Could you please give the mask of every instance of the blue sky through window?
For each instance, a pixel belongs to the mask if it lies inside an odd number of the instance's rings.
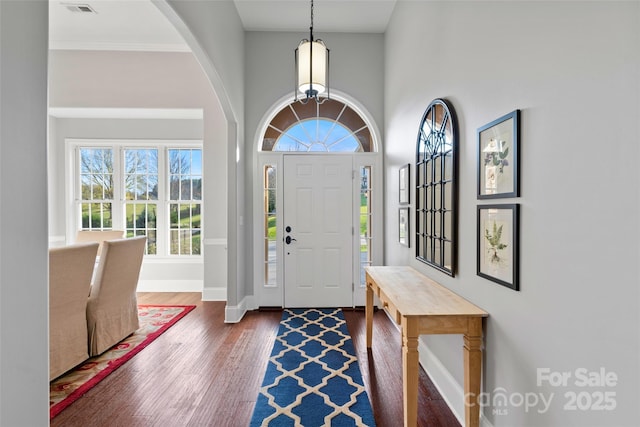
[[[278,139],[272,151],[303,151],[326,152],[350,152],[363,151],[358,140],[351,131],[341,124],[333,120],[320,118],[316,118],[298,122],[285,131]]]

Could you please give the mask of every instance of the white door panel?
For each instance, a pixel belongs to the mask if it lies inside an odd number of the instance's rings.
[[[345,156],[317,155],[285,155],[284,160],[284,291],[284,307],[344,307],[353,305],[353,296],[352,285],[353,281],[352,190],[352,158]],[[287,237],[293,239],[286,244]]]

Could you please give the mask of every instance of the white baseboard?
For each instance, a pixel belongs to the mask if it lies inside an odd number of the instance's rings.
[[[231,306],[227,305],[225,308],[225,323],[238,323],[242,318],[247,311],[246,304],[246,298],[244,298],[239,304],[235,306]]]
[[[227,301],[227,289],[224,287],[220,287],[218,288],[209,288],[201,289],[202,293],[202,301]]]
[[[422,339],[419,339],[419,343],[418,348],[420,364],[425,370],[443,398],[462,426],[465,424],[464,419],[464,389],[455,379],[430,349],[426,345]]]
[[[203,284],[202,280],[175,280],[140,280],[137,287],[137,292],[203,292]]]
[[[462,426],[465,425],[465,420],[464,389],[462,385],[456,381],[456,380],[437,357],[426,345],[422,339],[419,339],[419,343],[418,347],[420,364],[426,372],[444,400]],[[493,425],[485,418],[481,407],[480,420],[480,427],[493,427]]]
[[[245,304],[247,311],[257,310],[259,307],[257,304],[257,300],[254,295],[249,295],[244,298],[245,300]]]

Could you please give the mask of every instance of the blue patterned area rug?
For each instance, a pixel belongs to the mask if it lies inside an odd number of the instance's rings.
[[[278,333],[251,421],[250,427],[264,426],[275,427],[285,426],[308,427],[333,426],[375,426],[372,409],[365,389],[352,341],[347,329],[344,315],[340,309],[286,309],[283,314]]]

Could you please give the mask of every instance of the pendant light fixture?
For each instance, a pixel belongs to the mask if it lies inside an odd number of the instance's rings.
[[[311,98],[320,104],[329,98],[329,50],[321,39],[314,40],[313,31],[314,5],[312,0],[311,1],[311,14],[310,39],[303,39],[295,51],[295,73],[296,77],[295,94],[295,100],[306,104]]]

